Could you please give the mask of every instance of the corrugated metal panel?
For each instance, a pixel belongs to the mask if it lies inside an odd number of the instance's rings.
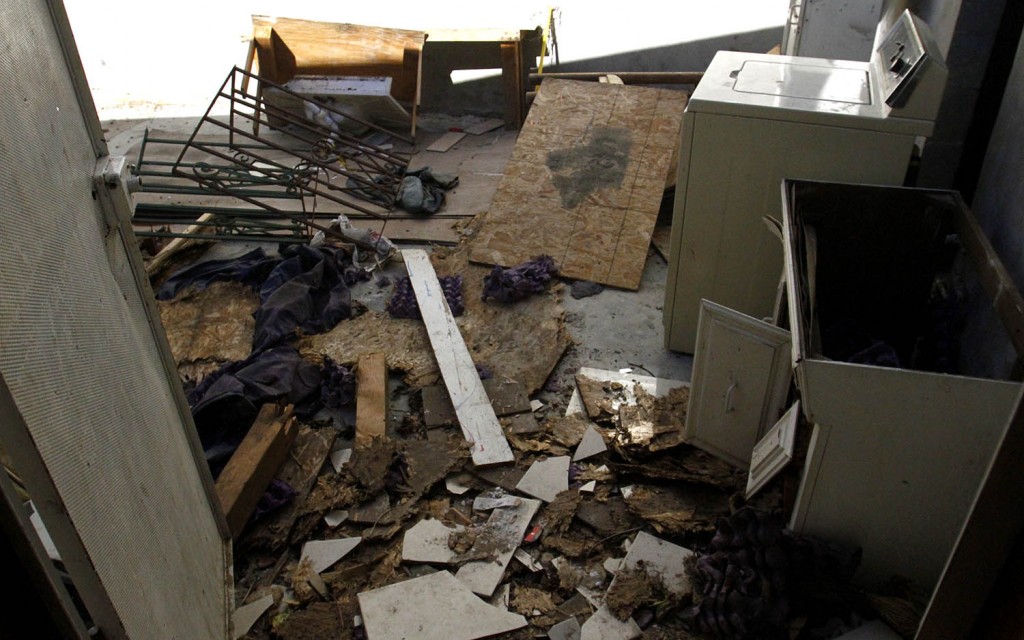
[[[205,492],[203,472],[197,467],[176,402],[176,392],[163,367],[159,343],[148,320],[123,242],[116,228],[108,234],[101,209],[91,194],[95,155],[48,7],[44,2],[0,2],[0,57],[6,61],[0,68],[0,312],[0,372],[128,638],[224,638],[227,632],[226,579],[229,550]]]

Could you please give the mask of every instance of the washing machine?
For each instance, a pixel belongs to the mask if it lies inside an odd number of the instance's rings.
[[[755,317],[772,316],[783,274],[783,250],[779,222],[781,215],[781,183],[784,178],[903,186],[911,158],[932,130],[948,74],[943,58],[927,25],[907,10],[879,36],[870,62],[846,61],[725,51],[718,52],[688,102],[683,122],[663,317],[667,349],[693,353],[702,298]]]

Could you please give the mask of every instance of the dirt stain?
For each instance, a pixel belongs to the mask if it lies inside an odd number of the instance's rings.
[[[632,143],[632,133],[628,128],[612,127],[593,128],[591,138],[587,144],[567,149],[562,149],[549,152],[546,165],[556,174],[551,178],[561,197],[563,206],[568,209],[575,208],[589,195],[601,188],[621,189]]]

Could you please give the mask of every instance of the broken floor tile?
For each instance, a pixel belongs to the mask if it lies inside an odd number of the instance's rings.
[[[453,476],[449,476],[445,481],[446,489],[451,493],[455,495],[462,495],[469,491],[471,487],[467,483],[471,481],[471,476],[467,472]]]
[[[466,585],[446,571],[445,570],[358,594],[358,599],[368,640],[385,640],[403,638],[415,638],[419,640],[472,640],[518,629],[527,625],[526,619],[520,615],[501,610],[480,599]]]
[[[642,631],[632,618],[622,621],[616,619],[607,606],[602,605],[581,627],[581,640],[633,640],[642,636]]]
[[[692,592],[692,587],[685,571],[684,564],[693,552],[685,548],[666,541],[642,531],[636,537],[621,565],[624,570],[641,570],[652,576],[658,576],[666,589],[676,596],[682,598],[689,596]]]
[[[548,638],[551,640],[581,640],[581,628],[575,617],[571,617],[551,627],[548,632]]]
[[[607,558],[603,564],[604,569],[610,574],[614,575],[618,573],[622,567],[623,562],[624,558]]]
[[[269,594],[251,603],[245,605],[235,610],[232,616],[234,631],[233,639],[236,640],[247,634],[258,619],[274,604],[274,596]]]
[[[577,448],[572,460],[575,462],[581,460],[597,455],[607,450],[607,447],[603,437],[593,426],[589,426]]]
[[[547,502],[553,501],[558,494],[568,489],[568,473],[570,461],[569,456],[558,456],[534,462],[524,476],[517,485],[516,489]]]
[[[506,611],[508,610],[510,601],[511,587],[511,583],[504,583],[495,591],[494,595],[490,598],[489,603],[493,606]]]
[[[402,561],[444,564],[451,564],[456,561],[458,554],[449,547],[449,535],[463,530],[463,527],[449,527],[438,520],[430,519],[425,519],[406,530],[403,540]]]
[[[596,480],[591,480],[580,487],[580,492],[587,493],[593,493],[596,488]]]
[[[349,517],[353,522],[374,524],[379,522],[383,516],[387,513],[390,508],[390,502],[387,492],[382,492],[372,501],[361,505],[350,510]]]
[[[472,508],[476,511],[489,511],[500,508],[517,507],[521,502],[521,498],[515,496],[507,495],[494,497],[486,495],[480,495],[474,499]]]
[[[538,411],[545,406],[543,402],[535,399],[530,401],[531,410],[535,412]]]
[[[340,473],[345,464],[348,463],[352,456],[352,448],[338,449],[330,454],[330,459],[335,472]]]
[[[343,522],[348,519],[349,513],[347,510],[334,510],[324,515],[325,523],[331,528],[336,527]]]
[[[331,540],[309,541],[303,545],[300,557],[300,565],[302,560],[309,558],[313,572],[319,573],[329,568],[352,550],[362,539],[358,537]]]
[[[473,546],[469,551],[469,555],[484,554],[489,556],[489,560],[468,562],[458,570],[456,577],[468,586],[473,592],[490,597],[503,578],[505,569],[512,557],[532,519],[540,507],[540,501],[523,498],[518,507],[498,509],[492,512],[487,522],[480,531]]]
[[[519,548],[514,553],[514,558],[522,564],[533,573],[539,572],[543,569],[542,565],[531,556],[528,552],[521,548]]]

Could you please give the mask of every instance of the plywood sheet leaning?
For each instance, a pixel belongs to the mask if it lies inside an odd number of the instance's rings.
[[[588,280],[632,290],[638,289],[674,150],[677,145],[687,95],[680,91],[564,80],[546,80],[540,88],[479,234],[472,240],[470,260],[509,267],[542,254],[553,256],[563,277]]]

